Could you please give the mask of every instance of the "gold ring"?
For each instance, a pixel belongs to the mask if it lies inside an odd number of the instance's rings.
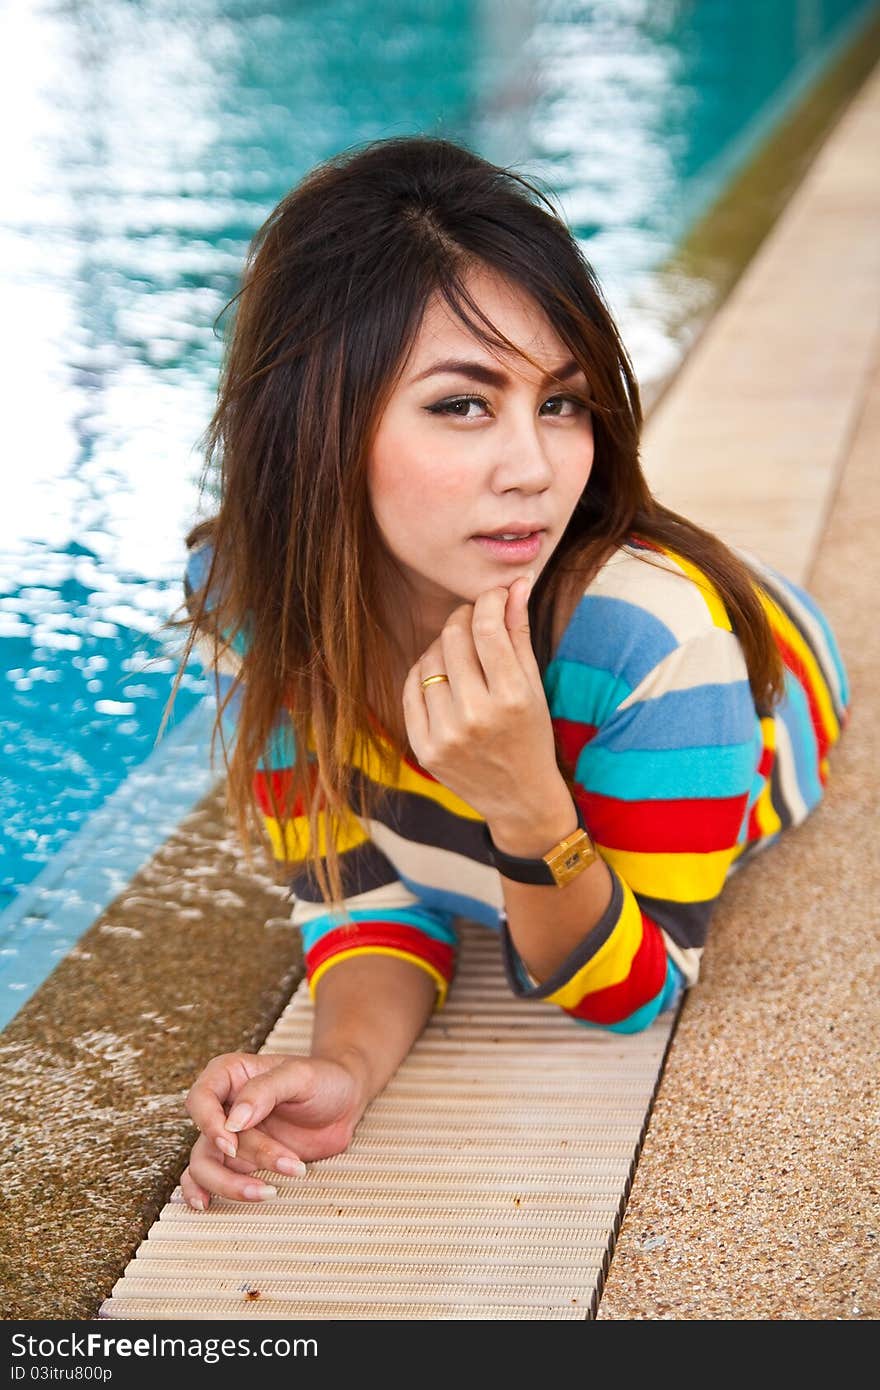
[[[439,682],[448,682],[448,675],[444,674],[435,674],[420,681],[420,684],[423,689],[429,685]]]

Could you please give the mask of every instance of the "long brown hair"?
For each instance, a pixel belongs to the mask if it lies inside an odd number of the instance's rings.
[[[299,840],[293,862],[314,872],[325,902],[340,905],[344,896],[335,844],[339,825],[351,815],[352,761],[366,747],[382,758],[374,725],[390,731],[400,718],[391,678],[393,640],[375,619],[394,562],[383,545],[367,499],[367,462],[378,423],[410,351],[430,298],[439,294],[467,327],[490,348],[519,352],[482,314],[464,284],[470,270],[488,266],[531,294],[588,378],[595,453],[588,484],[529,601],[533,643],[542,672],[552,657],[553,616],[564,585],[591,573],[608,550],[635,535],[671,549],[698,567],[720,594],[743,650],[756,705],[767,714],[783,689],[781,661],[748,571],[722,541],[654,500],[639,464],[641,406],[636,376],[593,271],[548,194],[520,175],[445,139],[415,136],[373,141],[317,165],[273,210],[250,244],[222,364],[216,409],[201,442],[206,452],[202,488],[219,461],[219,508],[186,536],[188,547],[210,539],[214,552],[205,583],[189,599],[189,615],[168,625],[189,630],[166,716],[197,635],[210,634],[217,655],[230,634],[248,631],[232,757],[223,734],[221,701],[211,746],[220,732],[227,777],[227,803],[250,861],[250,827],[267,845],[254,789],[254,774],[280,712],[289,719],[296,763],[283,798],[268,793],[288,846],[295,807],[308,816],[308,841]],[[361,778],[366,797],[357,814],[370,816],[383,789]],[[389,735],[390,777],[396,779],[405,750]],[[558,761],[570,788],[573,770]]]

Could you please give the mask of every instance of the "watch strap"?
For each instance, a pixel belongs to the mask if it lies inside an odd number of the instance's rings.
[[[543,856],[536,858],[514,856],[501,851],[494,845],[487,824],[483,828],[491,862],[504,876],[516,881],[530,884],[563,886],[586,868],[598,856],[585,825],[580,806],[574,801],[578,821],[577,829],[557,843]]]

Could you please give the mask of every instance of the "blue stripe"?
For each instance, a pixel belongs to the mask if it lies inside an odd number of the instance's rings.
[[[808,809],[812,809],[821,800],[822,788],[818,778],[816,739],[810,716],[808,702],[803,687],[786,667],[785,676],[785,696],[775,710],[776,717],[783,720],[790,736],[797,780],[802,797]]]
[[[213,547],[209,542],[189,553],[185,571],[187,580],[193,589],[199,590],[206,581],[213,552]],[[235,652],[242,657],[246,654],[248,647],[248,638],[244,629],[239,629],[231,639],[228,629],[221,629],[222,638],[228,641]],[[211,612],[216,608],[216,594],[212,589],[206,597],[206,611]]]
[[[640,749],[653,750],[714,745],[740,744],[753,739],[755,711],[748,680],[738,680],[725,684],[704,684],[687,689],[670,691],[654,698],[641,701],[618,712],[605,728],[598,733],[592,745],[618,752]]]
[[[398,868],[399,880],[430,909],[441,912],[464,917],[478,922],[497,931],[499,927],[499,910],[484,900],[461,893],[454,892],[447,888],[437,888],[419,883],[404,875]]]
[[[221,725],[228,755],[231,759],[238,728],[238,720],[243,693],[243,687],[234,677],[211,668],[205,671],[206,678],[213,683],[212,693],[216,700],[218,711],[229,690],[233,688],[233,693],[221,716]],[[222,748],[218,739],[217,748],[217,755],[221,760],[223,756]]]
[[[266,751],[258,762],[258,769],[266,771],[279,771],[294,766],[296,758],[296,748],[293,725],[289,716],[279,716],[274,723],[265,747]],[[314,761],[315,754],[309,754],[309,761]]]
[[[625,801],[637,801],[724,798],[746,794],[751,789],[754,766],[754,741],[733,745],[674,750],[612,752],[597,746],[597,739],[585,745],[577,761],[574,778],[586,790]]]
[[[630,686],[607,670],[579,662],[555,660],[546,670],[544,684],[551,716],[594,725],[602,723],[631,692]]]
[[[457,943],[457,933],[449,921],[414,904],[411,908],[383,910],[377,908],[367,909],[352,909],[350,915],[355,922],[396,922],[419,930],[427,937],[454,947]],[[328,913],[301,926],[303,950],[309,951],[329,932],[346,924],[339,913]]]
[[[200,589],[206,581],[213,547],[207,544],[189,552],[185,570],[187,581],[194,590]],[[208,607],[212,607],[209,594],[208,599]]]
[[[586,594],[581,600],[554,656],[558,659],[584,661],[618,675],[624,675],[631,688],[635,687],[655,666],[680,645],[670,628],[644,608],[619,598]]]
[[[768,779],[766,775],[760,774],[757,770],[762,758],[764,750],[763,738],[760,723],[756,723],[754,731],[753,770],[751,786],[747,801],[743,824],[737,839],[737,843],[742,843],[748,829],[749,814],[764,789],[768,784]]]
[[[279,771],[294,767],[296,757],[296,747],[293,725],[288,714],[276,716],[265,746],[266,752],[257,760],[257,770],[265,772]],[[208,679],[213,679],[218,708],[229,690],[234,687],[234,692],[222,716],[222,726],[228,749],[231,754],[235,739],[243,694],[243,685],[238,679],[224,672],[210,670],[206,672]],[[316,761],[316,754],[309,750],[308,762]]]

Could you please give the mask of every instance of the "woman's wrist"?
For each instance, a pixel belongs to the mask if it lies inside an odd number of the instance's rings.
[[[328,1040],[317,1048],[313,1047],[310,1054],[313,1059],[332,1062],[341,1067],[351,1076],[356,1088],[356,1106],[361,1115],[377,1091],[373,1091],[370,1059],[358,1045],[351,1043],[335,1046]]]
[[[526,858],[540,858],[564,837],[573,833],[578,827],[577,809],[563,777],[559,774],[558,779],[545,789],[535,791],[527,805],[507,809],[501,814],[487,818],[487,826],[494,845],[505,854]]]
[[[436,998],[436,982],[425,970],[407,961],[366,951],[335,963],[322,976],[316,987],[311,1056],[336,1062],[352,1074],[364,1107],[384,1088],[410,1050],[431,1014]]]

